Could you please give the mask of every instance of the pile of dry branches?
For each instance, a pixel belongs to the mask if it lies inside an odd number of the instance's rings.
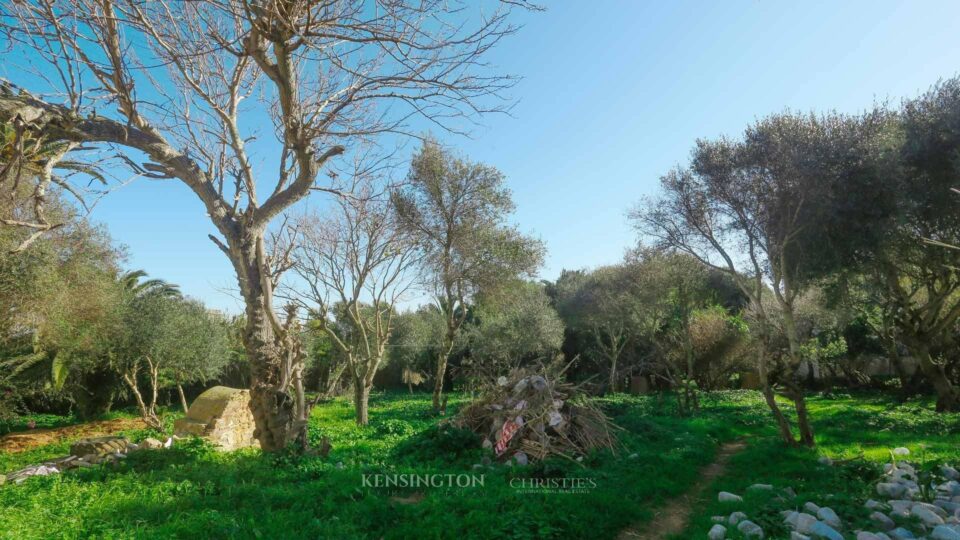
[[[546,368],[539,371],[517,368],[480,388],[480,397],[464,408],[452,421],[457,426],[469,429],[483,437],[483,447],[491,449],[499,459],[515,458],[518,463],[524,464],[530,460],[541,460],[550,455],[561,456],[569,459],[597,448],[608,448],[615,451],[618,445],[615,433],[617,429],[600,409],[585,400],[573,400],[579,393],[578,387],[563,380],[563,371]]]

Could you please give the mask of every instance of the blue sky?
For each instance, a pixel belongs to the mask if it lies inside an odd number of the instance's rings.
[[[745,0],[707,1],[571,1],[554,2],[545,13],[522,15],[523,30],[496,50],[490,59],[505,71],[525,77],[512,93],[519,101],[511,116],[487,117],[471,138],[445,139],[473,159],[495,165],[506,174],[518,208],[514,219],[523,231],[542,237],[550,251],[540,277],[554,279],[563,268],[583,268],[616,262],[635,240],[624,213],[641,197],[655,193],[659,175],[686,159],[696,138],[738,134],[751,120],[782,109],[858,111],[875,101],[916,95],[941,78],[955,75],[960,67],[960,42],[957,38],[960,1],[797,2]],[[236,286],[231,266],[206,236],[213,230],[196,198],[179,183],[140,180],[109,195],[95,208],[92,219],[106,224],[115,240],[129,247],[129,266],[181,285],[184,292],[220,309],[239,313],[241,304],[224,291]]]

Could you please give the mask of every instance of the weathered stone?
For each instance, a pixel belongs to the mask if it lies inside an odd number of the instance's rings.
[[[948,517],[948,512],[942,508],[936,505],[923,502],[916,502],[912,507],[922,507],[928,509],[942,518],[945,519]]]
[[[791,512],[785,519],[786,524],[796,531],[805,534],[810,532],[814,524],[817,523],[817,518],[811,514],[795,512]]]
[[[878,535],[871,532],[863,531],[857,532],[856,540],[879,540],[883,537],[878,536]]]
[[[938,525],[933,530],[931,534],[931,539],[936,540],[960,540],[960,526]]]
[[[87,438],[76,441],[70,447],[70,454],[77,456],[84,456],[93,454],[102,455],[125,451],[129,441],[123,438],[114,436],[105,436],[103,437]]]
[[[727,521],[729,525],[733,526],[737,525],[741,521],[746,520],[748,516],[743,512],[738,511],[730,514]]]
[[[822,521],[834,528],[840,528],[842,524],[841,520],[838,516],[831,508],[827,507],[821,507],[817,512],[817,517]]]
[[[221,386],[217,386],[204,391],[191,405],[185,418],[175,420],[174,429],[177,436],[186,436],[193,435],[205,438],[223,450],[231,450],[260,445],[253,435],[255,427],[253,416],[249,408],[250,399],[248,390],[235,389]]]
[[[895,499],[901,497],[906,492],[906,488],[904,485],[897,483],[877,483],[876,490],[879,495]]]
[[[150,450],[163,448],[163,443],[155,438],[147,438],[140,442],[139,447],[141,449],[145,449]]]
[[[872,522],[878,527],[885,531],[894,529],[896,526],[895,522],[891,518],[880,512],[875,511],[868,516]]]
[[[929,508],[924,506],[916,505],[911,509],[911,514],[921,520],[926,525],[931,526],[942,525],[944,522],[943,518]]]
[[[960,472],[955,468],[949,465],[944,465],[941,467],[941,471],[944,477],[945,477],[949,480],[960,480]]]
[[[737,529],[747,538],[755,538],[764,539],[764,531],[760,526],[753,522],[748,520],[744,520],[737,525]]]
[[[864,505],[865,508],[872,510],[876,510],[884,507],[884,504],[872,499],[868,499]]]
[[[960,503],[950,501],[942,500],[935,500],[933,504],[944,510],[948,515],[956,515],[960,507]]]
[[[844,540],[842,535],[832,527],[824,522],[820,521],[816,521],[810,528],[809,533],[815,538],[822,538],[828,540]]]
[[[742,502],[742,497],[729,492],[721,491],[718,495],[718,502]]]
[[[817,513],[820,509],[820,507],[814,503],[808,501],[803,505],[803,509],[811,514],[817,514]]]
[[[892,540],[910,540],[916,538],[914,534],[910,531],[901,527],[896,528],[896,529],[889,531],[889,535]]]
[[[795,531],[794,530],[791,534],[790,540],[811,540],[810,537]]]
[[[708,540],[724,540],[726,536],[726,528],[722,525],[716,524],[708,531]]]
[[[757,483],[759,484],[754,484],[748,487],[748,491],[769,491],[773,490],[773,486],[769,484],[761,484]]]
[[[818,459],[818,463],[829,466],[833,464],[833,463],[832,459],[826,456],[822,456]]]

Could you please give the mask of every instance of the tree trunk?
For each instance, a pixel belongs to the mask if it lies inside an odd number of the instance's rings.
[[[936,412],[952,412],[960,410],[960,392],[951,382],[947,376],[943,365],[936,363],[933,359],[930,353],[925,351],[922,356],[918,358],[920,362],[920,368],[925,376],[932,383],[937,395]]]
[[[802,387],[796,381],[792,381],[788,383],[789,397],[794,403],[797,415],[798,427],[800,438],[799,442],[802,446],[811,447],[815,446],[815,441],[812,427],[810,423],[809,416]]]
[[[806,406],[803,388],[797,379],[802,360],[800,349],[799,336],[795,322],[792,302],[787,302],[778,297],[782,313],[789,346],[788,360],[790,373],[787,383],[790,398],[794,403],[797,414],[798,427],[800,434],[800,444],[807,447],[815,446],[813,431]],[[813,367],[811,363],[810,368],[812,373]]]
[[[323,395],[328,398],[333,397],[337,391],[339,382],[347,365],[346,361],[340,363],[332,367],[328,374],[325,387],[324,386]]]
[[[447,367],[448,357],[449,353],[442,353],[438,354],[433,394],[433,407],[434,411],[440,411],[441,406],[445,373]]]
[[[612,356],[610,359],[609,387],[611,393],[616,393],[617,389],[617,356]]]
[[[139,388],[137,381],[137,371],[136,369],[123,373],[123,379],[127,384],[134,396],[141,414],[143,421],[150,427],[162,431],[162,424],[155,413],[155,402],[149,405],[145,402]]]
[[[369,421],[368,410],[369,395],[371,391],[372,385],[365,384],[361,379],[354,382],[354,402],[356,414],[356,423],[361,426],[367,426]]]
[[[185,414],[187,414],[189,409],[187,401],[181,384],[177,384],[177,388],[182,408]]]
[[[306,419],[297,418],[297,397],[291,394],[291,380],[287,380],[283,371],[286,353],[284,341],[277,334],[279,323],[272,305],[272,293],[267,275],[268,269],[263,251],[263,231],[247,231],[239,245],[231,242],[229,254],[237,272],[239,285],[245,302],[246,325],[242,336],[251,374],[250,397],[250,407],[255,423],[254,437],[258,440],[262,449],[267,452],[279,451],[296,441],[305,439]]]
[[[788,421],[776,402],[775,395],[770,384],[769,379],[768,368],[765,347],[765,340],[762,336],[758,347],[758,373],[760,381],[762,394],[768,407],[771,411],[778,426],[781,438],[784,443],[794,447],[797,444]]]

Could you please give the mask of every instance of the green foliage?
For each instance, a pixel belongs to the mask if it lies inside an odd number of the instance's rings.
[[[892,447],[905,445],[918,455],[924,443],[927,463],[960,460],[960,415],[936,415],[925,401],[899,406],[880,396],[812,397],[808,403],[815,418],[821,451],[836,459],[864,457],[830,467],[818,465],[816,451],[784,448],[779,442],[761,397],[752,391],[702,393],[699,417],[676,418],[672,397],[612,395],[598,401],[623,429],[621,451],[593,453],[580,463],[560,458],[525,467],[483,464],[484,452],[472,434],[438,424],[427,395],[373,394],[370,427],[356,426],[349,401],[339,399],[315,408],[310,425],[311,441],[328,436],[334,448],[326,460],[317,456],[264,456],[255,450],[221,453],[200,442],[180,441],[172,450],[137,453],[114,468],[86,470],[30,480],[21,485],[0,487],[0,528],[6,536],[26,539],[59,536],[67,530],[75,537],[145,538],[196,537],[215,538],[466,538],[613,538],[628,524],[646,521],[665,499],[685,493],[699,478],[699,469],[713,460],[719,443],[743,438],[749,446],[731,460],[728,472],[709,487],[693,513],[693,524],[681,538],[705,538],[712,515],[727,514],[734,509],[714,501],[719,489],[745,494],[745,503],[738,508],[767,529],[770,537],[782,537],[782,503],[745,489],[755,482],[796,489],[798,506],[808,500],[832,506],[851,527],[866,527],[862,503],[869,496]],[[410,497],[415,490],[363,487],[363,473],[484,474],[484,485],[475,489],[421,488],[422,501],[408,506],[391,501],[392,496]],[[522,493],[510,486],[511,479],[582,477],[594,479],[597,487],[577,494]],[[0,456],[0,472],[66,453],[67,441],[25,453]],[[450,397],[454,409],[463,403],[462,395]],[[130,433],[136,441],[150,432]],[[49,519],[35,520],[38,511]]]
[[[542,284],[518,281],[490,295],[481,294],[466,328],[464,340],[469,348],[469,359],[464,361],[464,365],[477,376],[483,373],[490,375],[502,374],[511,368],[527,364],[534,361],[550,361],[559,350],[563,339],[564,326],[544,291]]]

